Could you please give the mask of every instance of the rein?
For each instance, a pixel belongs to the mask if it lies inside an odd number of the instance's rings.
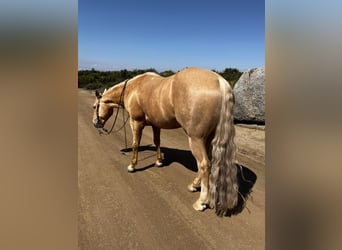
[[[112,126],[110,130],[104,129],[106,128],[101,128],[101,131],[98,127],[98,131],[100,135],[105,134],[103,135],[108,135],[112,133],[113,132],[117,132],[124,128],[125,140],[125,145],[127,149],[127,143],[126,128],[126,124],[128,120],[129,116],[129,114],[126,119],[125,121],[124,103],[123,100],[126,87],[128,80],[129,79],[127,79],[124,84],[123,88],[120,95],[119,105],[122,107],[122,114],[124,123],[123,124],[120,128],[114,131],[113,130],[114,127],[116,123],[118,117],[120,106],[117,110]],[[96,111],[97,119],[100,120],[99,117],[99,113],[100,99],[96,107]]]

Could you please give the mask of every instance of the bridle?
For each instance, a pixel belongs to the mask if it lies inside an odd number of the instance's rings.
[[[97,127],[99,134],[103,134],[108,135],[114,131],[113,130],[113,129],[116,123],[119,112],[119,109],[122,108],[123,121],[124,121],[123,125],[118,129],[113,132],[118,132],[123,128],[124,128],[125,132],[125,140],[126,148],[127,148],[126,129],[126,127],[125,126],[128,120],[129,116],[128,115],[125,121],[125,116],[124,107],[125,109],[124,102],[124,96],[126,87],[128,80],[129,79],[127,79],[124,84],[123,88],[120,95],[119,103],[120,107],[116,109],[118,110],[117,111],[115,115],[114,121],[110,130],[105,129],[103,126],[99,127]],[[99,114],[100,102],[101,96],[99,99],[98,97],[98,102],[96,106],[96,111],[97,123],[101,122]]]

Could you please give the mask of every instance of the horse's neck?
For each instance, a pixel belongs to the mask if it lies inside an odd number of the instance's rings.
[[[120,100],[121,92],[122,94],[123,84],[119,83],[121,84],[118,84],[106,91],[104,95],[103,94],[103,98],[108,99],[114,102],[115,103],[119,104]]]

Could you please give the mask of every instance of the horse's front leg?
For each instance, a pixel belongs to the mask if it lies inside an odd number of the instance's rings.
[[[153,130],[154,143],[156,147],[157,153],[157,160],[155,164],[155,166],[159,167],[163,165],[162,158],[162,156],[160,146],[160,130],[161,132],[160,128],[159,128],[152,126]]]
[[[196,178],[195,176],[194,180],[187,186],[188,191],[192,192],[196,192],[200,190],[201,184],[201,173],[199,169],[197,172]],[[206,150],[208,161],[210,162],[211,156],[211,150],[212,152],[211,144],[211,140],[207,140],[206,146]],[[189,145],[191,145],[191,140],[189,136]],[[197,166],[199,167],[200,166],[200,162],[197,162]],[[210,166],[210,164],[209,163],[209,168]]]
[[[198,171],[196,176],[192,182],[187,186],[188,191],[192,192],[196,192],[200,189],[201,185],[201,180],[200,171]],[[197,166],[199,166],[199,162],[197,162]]]
[[[142,131],[144,127],[144,123],[140,121],[138,121],[131,119],[130,122],[132,130],[133,137],[133,141],[132,146],[133,152],[131,160],[131,164],[127,167],[128,172],[134,172],[135,170],[135,166],[137,165],[138,159],[138,147],[139,147],[142,134]]]
[[[192,182],[187,186],[188,191],[192,192],[196,192],[200,189],[201,185],[201,173],[199,168],[200,164],[201,163],[197,161],[197,158],[196,158],[198,169],[196,176]],[[191,143],[191,139],[190,137],[188,138],[189,142],[189,143],[190,148],[192,144]]]

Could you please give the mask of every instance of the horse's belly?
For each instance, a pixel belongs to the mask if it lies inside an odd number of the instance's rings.
[[[152,125],[159,128],[164,129],[173,129],[181,127],[181,126],[174,117],[162,117],[161,115],[153,116],[148,116],[147,114],[145,118],[147,126],[148,125]]]

